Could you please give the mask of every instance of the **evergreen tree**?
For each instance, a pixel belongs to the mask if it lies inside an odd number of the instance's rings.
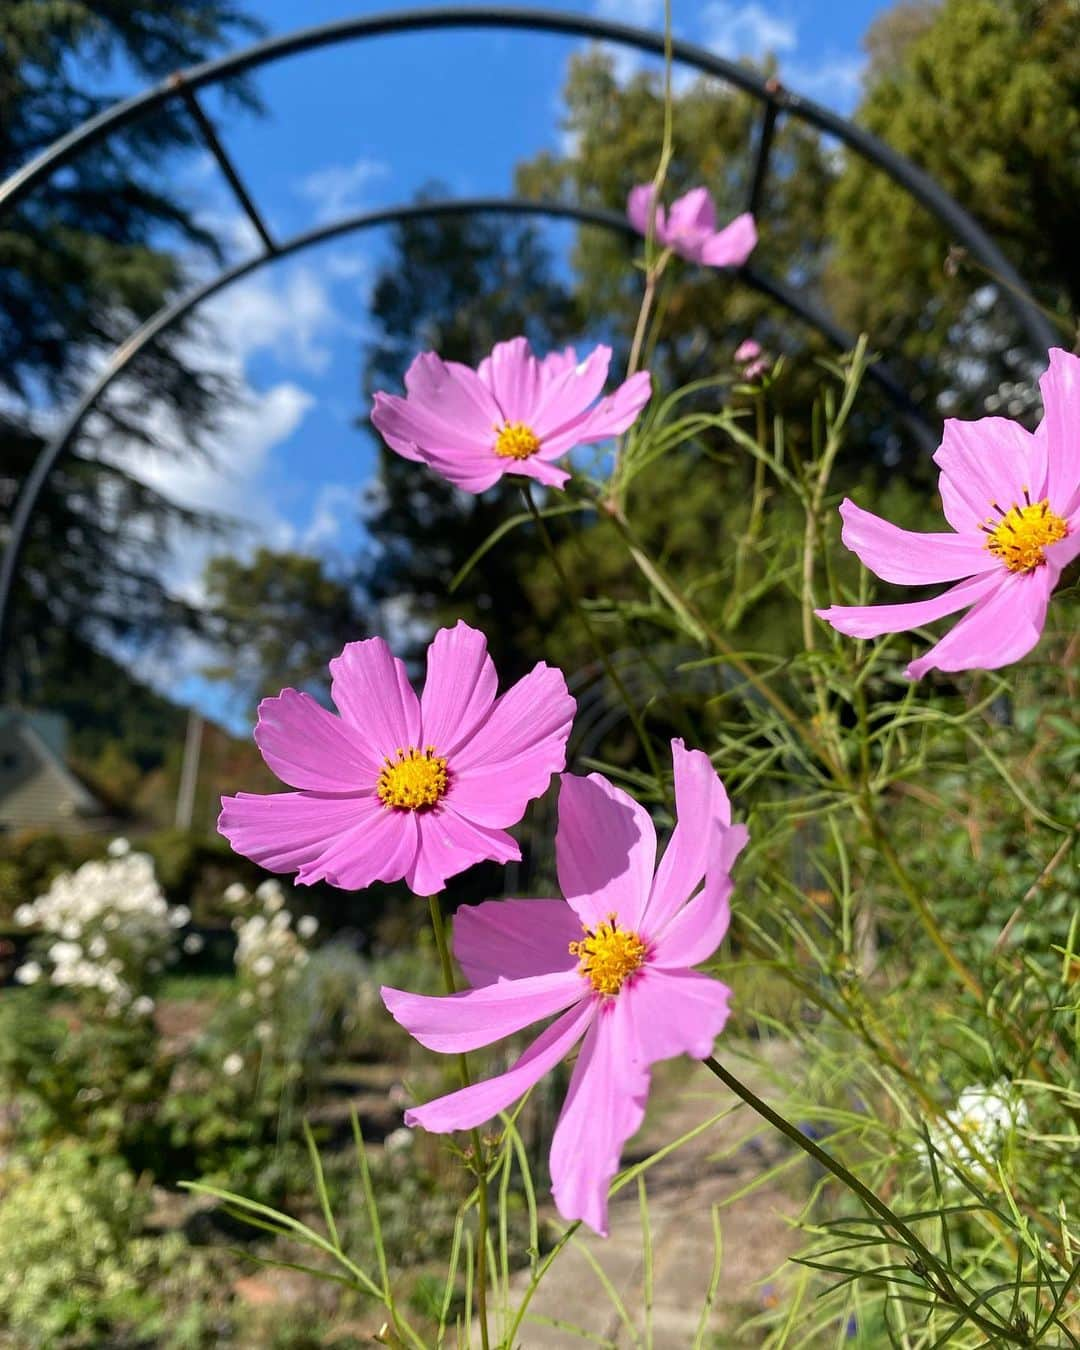
[[[214,241],[169,190],[163,170],[196,140],[189,118],[173,105],[92,147],[37,188],[0,222],[0,510],[9,511],[56,415],[86,384],[106,352],[186,285],[178,248],[215,250]],[[118,443],[149,444],[153,438],[145,390],[152,389],[157,409],[182,424],[193,455],[229,390],[210,364],[199,370],[193,363],[188,327],[179,327],[142,356],[126,381],[115,386],[79,436],[77,451],[52,478],[36,516],[21,574],[7,664],[9,688],[32,698],[41,688],[34,671],[72,657],[66,643],[73,634],[99,643],[108,636],[141,635],[190,618],[187,608],[168,597],[155,566],[170,523],[194,521],[135,478],[107,452]],[[0,8],[0,181],[115,99],[107,87],[121,61],[147,82],[220,51],[254,25],[228,0],[8,0]],[[243,87],[236,87],[233,100],[252,103]]]
[[[1044,304],[1062,318],[1062,342],[1070,346],[1070,320],[1080,309],[1080,14],[1072,0],[944,0],[939,4],[902,4],[879,18],[866,39],[871,58],[857,119],[927,171],[984,225]],[[974,416],[986,411],[1035,412],[1031,377],[1043,368],[991,278],[969,260],[948,260],[951,241],[941,225],[889,178],[852,155],[829,201],[830,232],[838,243],[832,271],[834,301],[849,323],[869,331],[877,344],[905,363],[906,377],[921,397],[944,394],[943,411]]]

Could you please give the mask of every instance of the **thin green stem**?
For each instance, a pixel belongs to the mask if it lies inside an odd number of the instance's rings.
[[[477,1180],[478,1208],[478,1232],[476,1272],[476,1292],[477,1314],[480,1330],[482,1350],[490,1350],[487,1310],[487,1252],[489,1228],[489,1214],[487,1173],[482,1140],[478,1129],[473,1128],[471,1136],[474,1170]],[[428,896],[429,913],[444,983],[448,996],[457,992],[449,946],[447,942],[439,895]],[[457,1056],[463,1088],[470,1087],[472,1082],[467,1055],[463,1053]]]
[[[1023,1345],[1031,1343],[1026,1335],[1006,1325],[998,1325],[983,1317],[967,1305],[954,1287],[949,1269],[921,1240],[914,1231],[856,1176],[791,1122],[777,1112],[713,1058],[709,1057],[704,1062],[711,1072],[754,1111],[839,1180],[900,1237],[916,1257],[916,1271],[939,1297],[979,1327],[982,1332],[993,1340],[1002,1339]]]
[[[667,806],[671,806],[660,765],[650,738],[636,705],[608,654],[566,573],[545,521],[533,498],[530,487],[526,485],[521,490],[524,501],[533,518],[562,588],[605,672],[624,704],[629,718],[648,761],[651,772],[659,785]]]

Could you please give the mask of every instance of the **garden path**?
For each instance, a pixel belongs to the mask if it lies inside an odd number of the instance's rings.
[[[655,1105],[625,1160],[640,1158],[730,1106],[729,1115],[655,1165],[646,1175],[653,1251],[651,1342],[644,1326],[645,1280],[640,1212],[636,1187],[629,1186],[611,1200],[607,1240],[579,1229],[580,1242],[562,1252],[533,1299],[516,1350],[560,1350],[597,1343],[615,1350],[651,1345],[654,1350],[689,1350],[695,1342],[714,1259],[712,1209],[719,1205],[722,1257],[720,1281],[703,1345],[711,1350],[756,1343],[753,1339],[734,1340],[735,1329],[776,1297],[771,1277],[798,1245],[792,1226],[805,1194],[805,1173],[799,1164],[747,1195],[734,1199],[759,1175],[789,1154],[782,1141],[760,1131],[749,1111],[700,1064],[687,1071],[681,1066],[661,1066],[654,1089]],[[772,1095],[765,1076],[732,1061],[732,1068],[766,1097]],[[604,1289],[593,1265],[599,1266],[627,1309],[629,1327]],[[515,1307],[528,1286],[528,1271],[511,1280]],[[787,1047],[761,1047],[776,1069]]]

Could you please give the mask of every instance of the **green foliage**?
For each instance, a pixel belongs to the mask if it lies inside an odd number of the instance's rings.
[[[118,1160],[101,1156],[82,1145],[64,1144],[31,1161],[20,1159],[8,1164],[0,1184],[0,1320],[20,1346],[99,1345],[113,1333],[139,1325],[150,1329],[159,1304],[146,1285],[161,1263],[175,1258],[183,1239],[156,1245],[139,1235],[149,1208],[149,1196]]]
[[[322,690],[328,686],[327,654],[336,654],[346,643],[366,636],[366,614],[352,585],[330,576],[318,559],[298,553],[278,553],[261,547],[249,563],[227,555],[210,559],[205,573],[208,632],[226,661],[207,672],[213,678],[224,679],[245,694],[253,707],[262,696],[276,694],[283,686]]]
[[[174,295],[187,280],[174,248],[214,249],[214,242],[164,184],[159,171],[196,142],[191,122],[183,117],[160,115],[140,121],[119,137],[99,143],[37,188],[0,226],[0,389],[7,395],[0,423],[0,454],[10,487],[22,481],[43,444],[41,398],[64,400],[80,390],[102,355]],[[15,632],[5,665],[11,691],[32,700],[41,671],[66,667],[71,636],[98,641],[107,634],[145,638],[155,627],[191,621],[191,606],[169,595],[151,561],[166,545],[169,527],[206,519],[176,506],[128,472],[116,455],[101,456],[103,446],[149,444],[157,428],[128,390],[106,398],[79,443],[80,458],[69,457],[54,473],[34,520],[17,596]],[[106,87],[125,63],[147,82],[209,57],[253,26],[230,0],[155,0],[134,6],[123,0],[9,0],[0,9],[0,179],[5,179],[57,139],[113,101]],[[191,359],[190,328],[182,325],[140,357],[132,372],[184,426],[189,453],[197,454],[229,390],[219,371]],[[241,86],[232,94],[253,106]]]
[[[939,6],[901,6],[880,16],[870,34],[872,58],[858,120],[917,163],[982,222],[1046,305],[1060,317],[1066,346],[1080,302],[1080,274],[1074,242],[1080,226],[1080,18],[1070,0],[944,0]],[[1026,357],[1016,349],[1015,321],[999,301],[988,314],[965,306],[975,284],[993,280],[972,267],[945,268],[950,236],[912,197],[867,164],[850,155],[828,205],[828,223],[837,245],[833,268],[837,302],[847,320],[908,357],[907,374],[921,394],[951,389],[950,411],[981,412],[972,395],[1027,375]],[[974,352],[966,333],[982,337],[975,352],[982,368],[973,388],[966,387],[961,358]]]

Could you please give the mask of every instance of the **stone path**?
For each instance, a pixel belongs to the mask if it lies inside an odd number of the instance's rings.
[[[689,1350],[694,1344],[714,1260],[712,1207],[729,1199],[789,1153],[782,1141],[758,1130],[758,1121],[701,1065],[687,1071],[680,1065],[677,1085],[658,1076],[653,1092],[665,1106],[649,1118],[624,1161],[641,1158],[729,1106],[735,1106],[733,1113],[659,1163],[646,1173],[653,1249],[652,1350]],[[631,1184],[612,1200],[609,1213],[610,1236],[605,1240],[579,1229],[581,1246],[564,1250],[536,1292],[514,1350],[557,1350],[599,1344],[617,1350],[650,1344],[646,1334],[642,1234],[637,1189]],[[753,1337],[734,1339],[734,1330],[770,1297],[769,1279],[799,1243],[789,1224],[798,1212],[807,1174],[798,1166],[719,1211],[723,1258],[719,1286],[703,1344],[709,1350],[756,1343]],[[627,1327],[588,1258],[597,1262],[623,1303],[634,1331]],[[772,1095],[766,1083],[741,1067],[737,1071],[765,1096]],[[512,1281],[515,1307],[528,1284],[527,1271]]]

